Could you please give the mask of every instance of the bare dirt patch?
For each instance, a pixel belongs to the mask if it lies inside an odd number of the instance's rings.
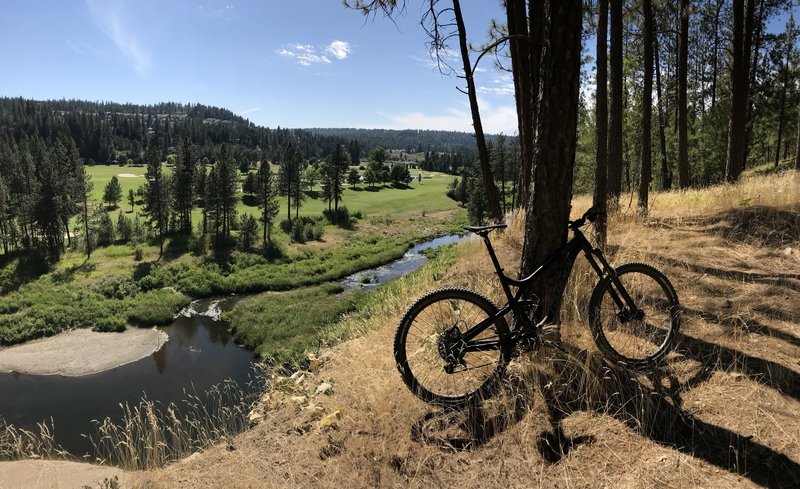
[[[158,350],[166,342],[168,337],[165,333],[154,328],[149,329],[130,328],[121,333],[99,333],[83,329],[70,331],[47,338],[32,341],[21,345],[0,349],[0,371],[47,375],[79,376],[102,372],[140,359]]]
[[[123,470],[111,467],[105,467],[82,463],[66,461],[46,460],[25,460],[21,461],[0,462],[0,488],[56,489],[60,488],[103,487],[128,487],[128,478]],[[105,480],[112,482],[115,477],[119,485],[115,486],[110,485],[106,486],[102,485]]]

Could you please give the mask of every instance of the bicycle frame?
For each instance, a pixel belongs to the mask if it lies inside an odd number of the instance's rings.
[[[477,233],[484,241],[507,300],[506,304],[500,308],[496,314],[482,321],[468,330],[462,333],[461,339],[466,343],[465,351],[481,351],[496,350],[500,346],[498,341],[487,340],[471,341],[479,334],[492,324],[510,312],[519,320],[530,325],[525,309],[533,302],[522,298],[528,287],[546,270],[556,264],[563,263],[563,271],[556,286],[555,293],[544,320],[555,317],[576,259],[582,251],[592,267],[599,277],[609,276],[622,296],[621,298],[612,288],[610,296],[622,311],[627,304],[630,311],[638,310],[630,296],[618,280],[615,270],[606,260],[601,250],[593,247],[579,228],[573,227],[574,237],[547,259],[528,276],[519,280],[511,278],[505,275],[486,231]],[[511,341],[516,342],[523,328],[516,327],[512,332]],[[511,287],[517,288],[516,292],[512,292]]]

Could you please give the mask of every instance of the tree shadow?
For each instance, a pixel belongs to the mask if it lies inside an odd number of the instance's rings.
[[[62,270],[55,271],[52,275],[53,283],[62,284],[72,282],[78,272],[87,273],[94,271],[97,267],[97,263],[90,263],[87,258],[85,261],[80,264],[73,265]]]
[[[0,284],[0,293],[4,294],[13,291],[17,290],[26,283],[37,279],[50,271],[51,267],[46,254],[36,250],[16,250],[0,256],[0,272],[5,272],[0,274],[1,279]],[[8,273],[3,270],[7,267],[14,267]]]
[[[723,316],[717,313],[689,308],[684,306],[681,311],[685,314],[690,314],[700,318],[708,322],[719,324],[732,328],[732,329],[774,338],[784,341],[794,346],[800,347],[800,338],[792,334],[762,323],[754,318],[737,316]],[[766,304],[754,306],[753,310],[769,316],[774,319],[794,319],[785,316],[794,316],[789,313],[781,314],[781,312],[771,309],[771,305]]]
[[[189,251],[190,237],[184,234],[176,234],[171,236],[169,240],[165,242],[164,253],[162,257],[164,261],[171,261],[179,258]]]
[[[764,373],[777,364],[765,365],[766,361],[750,357],[746,360],[727,349],[693,338],[687,338],[682,342],[689,358],[676,356],[670,361],[678,363],[693,359],[698,360],[696,370],[683,381],[669,368],[661,368],[646,374],[639,374],[609,363],[601,355],[566,345],[564,354],[556,351],[543,368],[526,369],[531,373],[510,377],[497,399],[488,400],[461,411],[433,411],[425,414],[412,428],[412,439],[451,450],[471,450],[479,447],[521,420],[530,410],[537,385],[544,401],[550,424],[537,438],[537,447],[543,459],[550,463],[558,463],[576,446],[595,442],[594,437],[586,435],[567,437],[562,424],[564,419],[576,412],[591,412],[611,416],[658,444],[704,460],[717,467],[746,477],[755,483],[767,487],[792,487],[800,477],[800,465],[786,455],[736,432],[705,421],[684,410],[681,395],[711,378],[715,371],[740,368],[771,387],[778,385],[791,391],[800,390],[800,375],[783,371],[778,374],[780,381],[764,380]],[[793,381],[799,387],[790,387]]]
[[[554,376],[542,393],[551,415],[556,423],[576,410],[588,410],[600,413],[607,413],[659,444],[704,460],[720,468],[743,475],[758,484],[770,487],[788,487],[796,482],[800,476],[800,465],[785,455],[734,431],[707,422],[682,409],[681,394],[709,377],[715,369],[726,366],[724,361],[714,363],[713,367],[702,361],[698,373],[684,382],[679,381],[669,369],[658,369],[647,375],[640,375],[608,363],[601,359],[591,364],[585,351],[570,348],[567,360],[554,362]]]
[[[250,207],[254,207],[258,206],[258,200],[256,196],[251,194],[243,194],[241,198],[242,203],[246,206]]]
[[[141,262],[134,265],[133,280],[137,282],[143,278],[149,275],[155,265],[155,262]]]
[[[800,374],[776,362],[749,355],[745,353],[694,337],[683,334],[678,349],[681,354],[697,361],[708,367],[723,371],[734,371],[742,374],[754,381],[767,386],[795,399],[800,401]]]

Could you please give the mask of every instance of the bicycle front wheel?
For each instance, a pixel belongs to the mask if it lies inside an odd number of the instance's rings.
[[[396,363],[403,380],[412,392],[424,401],[446,408],[458,408],[480,399],[489,397],[495,393],[510,358],[510,348],[507,343],[508,329],[506,322],[502,317],[488,322],[499,310],[485,297],[468,289],[456,288],[445,288],[430,293],[417,300],[408,310],[399,323],[394,342],[394,354]],[[460,336],[486,320],[485,327],[473,338],[466,340]]]
[[[650,368],[672,349],[677,338],[680,322],[680,308],[676,292],[664,274],[649,265],[638,263],[628,263],[616,268],[617,281],[608,275],[598,283],[591,297],[589,309],[590,328],[597,345],[607,358],[623,366],[633,369],[643,369]]]

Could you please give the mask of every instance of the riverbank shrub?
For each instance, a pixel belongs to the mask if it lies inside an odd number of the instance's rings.
[[[354,224],[354,217],[346,206],[342,206],[335,210],[323,210],[323,215],[327,220],[330,223],[345,229],[352,229]]]
[[[342,294],[343,288],[336,284],[327,284],[319,286],[301,289],[278,294],[269,293],[243,299],[232,311],[224,314],[223,318],[228,319],[231,323],[235,341],[254,351],[262,359],[272,364],[279,365],[297,360],[311,345],[316,345],[330,326],[339,321],[344,314],[356,310],[364,297],[363,292],[355,291]]]
[[[301,216],[290,221],[286,220],[281,221],[280,227],[285,233],[289,235],[294,242],[301,243],[318,240],[322,238],[324,231],[324,218],[320,216]]]
[[[185,307],[191,302],[190,298],[169,288],[165,288],[142,293],[130,299],[130,306],[128,310],[127,317],[128,322],[132,324],[144,326],[163,325],[170,323],[181,309]]]

